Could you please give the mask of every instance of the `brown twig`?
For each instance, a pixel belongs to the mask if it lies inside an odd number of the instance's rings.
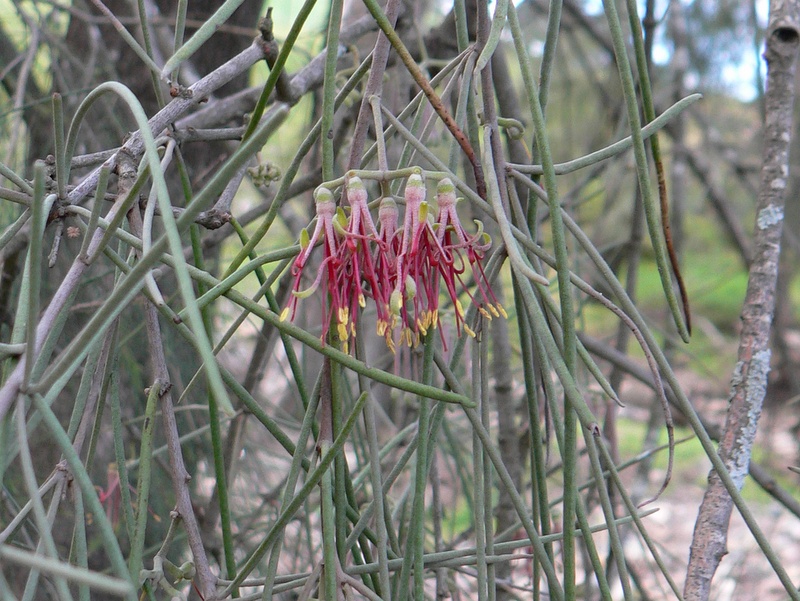
[[[170,462],[170,474],[176,499],[176,510],[183,522],[198,578],[200,592],[205,599],[213,599],[217,579],[211,570],[198,523],[195,515],[188,484],[192,479],[186,468],[184,463],[171,392],[170,376],[165,358],[157,307],[148,301],[144,308],[146,329],[153,381],[160,385],[159,402],[161,409]],[[129,214],[129,221],[133,235],[142,236],[142,222],[138,207],[134,207]]]
[[[381,96],[383,78],[388,60],[390,48],[390,43],[385,33],[379,32],[374,48],[371,69],[363,94],[354,131],[347,166],[347,170],[359,168],[368,129],[372,119],[372,112],[369,100],[372,95]],[[391,26],[395,26],[400,10],[401,2],[397,0],[388,0],[386,6],[386,14]],[[376,132],[376,136],[380,136],[383,132]]]

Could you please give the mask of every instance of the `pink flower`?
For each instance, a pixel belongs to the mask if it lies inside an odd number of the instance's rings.
[[[281,321],[289,317],[293,320],[295,316],[298,300],[309,297],[319,286],[323,277],[327,276],[328,283],[335,281],[340,245],[334,222],[337,217],[336,205],[331,191],[321,186],[315,192],[316,210],[317,220],[313,234],[309,237],[307,230],[303,229],[300,236],[301,251],[292,265],[292,273],[295,279],[292,291],[292,295],[288,305],[281,314]],[[324,258],[317,271],[316,278],[310,287],[305,290],[300,290],[300,285],[304,269],[312,250],[320,241],[324,241]],[[332,307],[339,307],[341,303],[338,291],[334,289],[331,301]],[[327,310],[323,325],[323,338],[326,336],[330,321],[330,315]]]
[[[455,186],[449,178],[443,178],[437,186],[437,203],[439,207],[436,229],[437,239],[443,250],[443,260],[450,265],[449,273],[443,276],[446,282],[451,282],[451,276],[460,283],[462,289],[470,298],[484,317],[489,318],[502,316],[507,319],[507,314],[493,292],[484,271],[482,263],[485,253],[491,246],[491,238],[485,233],[481,221],[475,220],[478,230],[474,236],[470,237],[460,222],[456,209],[457,201]],[[462,252],[466,253],[480,299],[476,299],[461,277],[465,271]],[[447,286],[456,308],[457,314],[461,312],[460,305],[454,295],[454,287]]]
[[[404,195],[406,206],[400,249],[396,261],[396,278],[395,285],[390,297],[390,312],[399,319],[401,327],[400,342],[409,346],[419,344],[420,335],[426,335],[429,328],[437,328],[439,323],[438,310],[439,280],[435,273],[436,264],[431,260],[436,253],[436,240],[433,228],[428,219],[428,204],[425,200],[426,190],[422,177],[418,174],[412,174],[407,180]]]
[[[399,213],[396,202],[390,197],[383,197],[380,202],[378,215],[380,224],[374,260],[379,289],[381,289],[380,300],[376,299],[378,315],[377,324],[377,335],[385,338],[388,346],[394,350],[394,343],[392,337],[392,331],[396,325],[397,316],[392,313],[390,307],[390,298],[397,281],[397,257],[400,252],[402,238],[398,229],[398,223]]]
[[[399,213],[395,201],[389,197],[381,199],[378,216],[380,230],[376,229],[369,210],[367,192],[361,179],[354,175],[348,176],[345,188],[350,207],[349,219],[342,208],[337,208],[330,190],[321,186],[315,193],[317,220],[312,236],[303,229],[300,239],[302,249],[291,268],[295,279],[291,299],[280,319],[294,318],[299,299],[309,297],[325,278],[330,307],[324,309],[323,340],[334,321],[337,335],[345,353],[356,336],[358,315],[371,297],[377,310],[377,331],[393,352],[397,343],[416,346],[431,329],[440,329],[441,336],[439,303],[441,282],[454,307],[457,334],[475,335],[466,322],[459,295],[466,294],[486,319],[506,314],[491,289],[482,265],[485,253],[492,244],[477,220],[478,231],[471,237],[460,222],[456,209],[457,198],[454,184],[446,178],[439,182],[437,190],[438,215],[435,221],[430,217],[425,184],[421,175],[416,173],[408,177],[404,193],[406,205],[402,229],[398,229]],[[324,256],[312,285],[307,290],[300,290],[301,276],[313,248],[321,241],[324,245]],[[468,263],[477,292],[472,294],[464,277]]]
[[[343,242],[339,248],[336,276],[332,287],[341,294],[341,302],[336,311],[338,337],[347,353],[350,340],[355,339],[358,311],[366,307],[366,294],[370,295],[375,301],[380,321],[382,312],[387,313],[383,287],[380,285],[375,263],[369,244],[378,241],[379,236],[369,211],[367,192],[360,178],[356,176],[348,177],[346,186],[347,198],[351,207],[350,218],[343,233]],[[366,283],[368,288],[363,288]]]

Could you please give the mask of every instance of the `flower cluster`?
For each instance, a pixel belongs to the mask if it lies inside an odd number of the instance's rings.
[[[299,300],[311,296],[324,280],[328,300],[324,302],[323,339],[333,325],[346,353],[355,336],[357,316],[371,297],[377,309],[377,334],[384,338],[392,352],[398,343],[413,347],[432,329],[440,329],[440,293],[447,294],[454,307],[457,334],[475,335],[465,320],[465,313],[458,296],[463,293],[470,298],[482,315],[489,319],[506,314],[491,289],[481,262],[492,242],[476,219],[477,233],[469,235],[461,223],[456,210],[456,189],[450,179],[444,178],[438,183],[436,198],[438,213],[435,220],[426,197],[426,187],[421,175],[414,173],[408,177],[404,191],[405,209],[402,227],[398,227],[400,215],[397,204],[391,197],[383,197],[379,204],[377,228],[369,211],[367,190],[359,177],[350,174],[344,187],[350,207],[349,218],[341,207],[337,208],[331,190],[322,186],[315,191],[316,209],[316,225],[311,235],[304,229],[300,235],[301,251],[291,267],[294,280],[292,297],[281,318],[294,318]],[[302,276],[312,250],[319,243],[323,244],[324,254],[312,285],[304,291],[300,289]],[[469,277],[474,281],[476,292],[470,292]]]

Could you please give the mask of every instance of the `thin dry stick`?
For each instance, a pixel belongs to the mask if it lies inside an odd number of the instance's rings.
[[[719,454],[734,481],[740,489],[747,473],[758,420],[766,391],[767,377],[770,367],[770,338],[778,270],[791,136],[796,63],[800,39],[800,0],[772,2],[765,55],[768,65],[765,130],[755,236],[755,249],[742,316],[742,329],[738,358],[731,384],[732,390],[725,429],[719,448]],[[717,472],[712,470],[695,527],[684,593],[686,601],[705,600],[709,598],[712,578],[726,550],[727,530],[732,508],[732,501]],[[796,597],[798,593],[791,582],[783,582],[788,591]]]
[[[161,132],[167,125],[199,103],[211,93],[251,66],[263,57],[262,47],[257,40],[253,45],[189,88],[193,92],[186,98],[180,97],[175,99],[149,121],[152,131]],[[88,266],[78,256],[65,276],[39,321],[36,337],[36,354],[41,350],[42,342],[47,337],[58,317],[70,300]],[[19,392],[27,356],[23,356],[18,365],[0,389],[0,420],[5,416]],[[119,160],[140,156],[144,148],[141,134],[137,131],[126,142],[124,146],[103,163],[111,167],[116,166]],[[99,167],[83,179],[68,195],[68,203],[78,203],[95,188],[100,171]],[[93,237],[87,254],[91,256],[96,251],[104,232],[99,228]],[[110,221],[121,206],[121,201],[118,201],[104,217]],[[136,171],[134,167],[131,178],[135,177]],[[117,171],[122,179],[124,174]],[[125,196],[118,195],[119,200]]]
[[[216,577],[211,571],[192,504],[188,483],[192,479],[184,464],[170,388],[168,372],[162,346],[157,311],[154,305],[147,303],[145,310],[146,325],[155,381],[161,383],[160,404],[163,416],[164,430],[170,457],[170,473],[176,498],[176,509],[184,524],[190,549],[191,549],[200,584],[199,588],[206,599],[215,591]]]
[[[476,182],[476,191],[483,200],[487,197],[485,180],[482,166],[468,138],[457,124],[406,47],[375,0],[365,0],[365,5],[389,40],[403,63],[415,81],[420,87],[434,109],[458,143],[467,157],[473,169]]]
[[[152,378],[156,385],[160,386],[159,401],[163,417],[164,431],[170,458],[170,474],[176,499],[176,510],[185,527],[188,543],[192,553],[199,582],[199,588],[204,598],[209,599],[215,593],[216,577],[211,570],[204,546],[199,526],[193,508],[188,483],[191,479],[184,462],[171,393],[170,378],[163,347],[157,307],[150,302],[146,302],[144,310],[149,353],[152,364]],[[142,226],[141,217],[135,208],[129,215],[129,221],[134,234],[141,235]]]
[[[354,131],[347,165],[349,169],[357,169],[360,165],[367,134],[372,114],[370,103],[371,95],[381,95],[383,79],[391,47],[388,39],[383,32],[379,32],[373,52],[372,66],[364,91]],[[401,2],[397,0],[389,0],[386,5],[386,15],[391,25],[395,26],[400,9]],[[381,132],[376,132],[376,136],[380,137]]]

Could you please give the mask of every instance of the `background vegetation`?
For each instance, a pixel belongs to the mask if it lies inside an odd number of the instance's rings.
[[[183,0],[0,1],[0,367],[0,599],[387,599],[798,599],[800,531],[797,477],[798,321],[798,186],[791,133],[800,12],[798,3],[711,1],[584,2],[577,0],[436,4],[411,0],[290,2]],[[461,198],[455,214],[444,212],[447,179]],[[400,227],[391,228],[392,199]]]

